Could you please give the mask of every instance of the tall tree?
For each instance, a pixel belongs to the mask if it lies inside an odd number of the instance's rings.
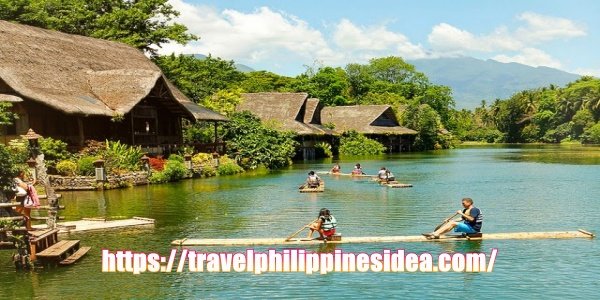
[[[241,72],[236,69],[233,61],[228,61],[210,56],[202,59],[187,55],[172,55],[154,57],[154,62],[161,68],[166,77],[172,81],[182,92],[196,103],[200,103],[218,91],[231,88],[237,86],[247,77]]]
[[[154,55],[157,48],[170,41],[185,44],[190,41],[198,38],[194,35],[187,33],[187,28],[183,25],[172,21],[180,14],[165,0],[0,0],[0,19],[7,20],[49,29],[75,34],[116,41],[123,42]]]

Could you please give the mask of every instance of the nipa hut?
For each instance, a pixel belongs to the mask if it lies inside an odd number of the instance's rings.
[[[19,117],[13,126],[3,129],[7,140],[25,133],[30,127],[41,135],[60,139],[81,146],[86,139],[102,140],[107,139],[118,140],[135,145],[141,145],[158,153],[168,147],[182,143],[182,120],[219,122],[228,120],[224,116],[194,104],[166,79],[159,68],[155,65],[139,50],[121,43],[62,33],[8,22],[0,20],[0,100],[11,101]]]
[[[320,113],[320,121],[324,124],[333,124],[335,133],[340,134],[346,131],[353,130],[365,135],[380,142],[387,147],[390,152],[410,151],[410,147],[417,132],[413,130],[399,125],[399,123],[393,110],[390,105],[360,105],[356,106],[347,106],[323,107]]]
[[[331,142],[333,132],[321,125],[318,113],[319,103],[318,99],[309,99],[307,93],[246,93],[242,95],[242,102],[236,107],[236,111],[249,111],[264,121],[271,123],[279,129],[285,131],[291,131],[298,135],[297,139],[301,144],[298,155],[306,159],[313,159],[315,156],[315,145],[319,142],[324,141]]]

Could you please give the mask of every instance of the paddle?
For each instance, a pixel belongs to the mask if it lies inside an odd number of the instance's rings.
[[[305,225],[297,231],[291,235],[286,238],[285,241],[288,241],[294,237],[306,228],[308,227],[315,222],[319,220],[319,218],[316,218],[316,219]]]
[[[440,224],[436,227],[435,226],[434,232],[438,230],[440,228],[445,224],[447,223],[453,218],[457,215],[459,214],[457,213],[456,213],[451,216],[447,218]]]
[[[299,188],[300,190],[305,188],[306,186],[306,184],[302,184]]]

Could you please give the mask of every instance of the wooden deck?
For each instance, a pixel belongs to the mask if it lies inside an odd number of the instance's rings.
[[[57,223],[57,227],[60,229],[59,233],[82,232],[96,231],[105,230],[126,228],[135,227],[146,227],[153,226],[155,221],[154,219],[138,217],[134,217],[130,219],[116,220],[106,220],[102,218],[88,218],[84,220],[63,222]],[[34,225],[34,228],[45,228],[46,225]]]
[[[438,239],[428,239],[421,235],[413,236],[390,236],[368,237],[344,237],[339,241],[328,241],[327,243],[335,244],[364,243],[387,243],[410,242],[438,242],[462,240],[494,240],[525,239],[559,239],[582,238],[592,238],[596,235],[581,229],[576,231],[540,232],[489,233],[484,233],[482,237],[472,238],[467,238],[460,236],[448,236]],[[323,240],[293,239],[287,241],[283,238],[263,238],[247,239],[241,238],[239,239],[184,239],[174,240],[170,245],[177,246],[241,246],[264,245],[311,245],[322,244]]]

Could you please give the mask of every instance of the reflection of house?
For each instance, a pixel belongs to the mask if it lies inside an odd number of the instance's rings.
[[[14,109],[20,116],[15,125],[4,129],[8,137],[23,134],[30,128],[42,135],[61,139],[73,144],[82,144],[85,139],[117,139],[127,143],[152,147],[182,143],[182,120],[226,121],[225,117],[193,103],[165,79],[160,69],[138,50],[125,44],[68,34],[0,21],[0,94],[10,95],[22,101],[13,104]]]
[[[394,152],[409,151],[415,135],[417,131],[400,126],[395,114],[390,105],[360,105],[358,106],[348,106],[324,107],[321,111],[321,122],[324,124],[333,124],[335,132],[339,134],[350,130],[354,130],[380,142],[387,147],[390,152]]]
[[[315,144],[320,141],[331,141],[332,131],[320,125],[318,112],[319,104],[317,99],[308,99],[308,94],[304,93],[247,93],[242,95],[242,101],[236,108],[237,111],[250,111],[262,120],[270,123],[280,130],[291,131],[298,135],[298,140],[301,144],[302,157],[307,158],[314,158]]]

